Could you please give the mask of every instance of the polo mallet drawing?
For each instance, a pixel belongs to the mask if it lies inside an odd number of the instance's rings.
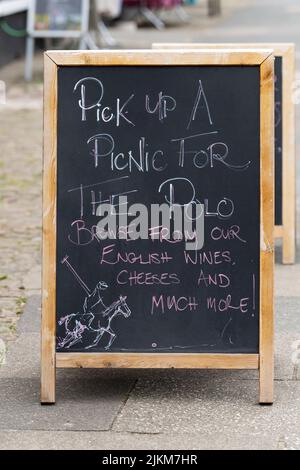
[[[86,294],[90,296],[92,292],[80,277],[73,267],[72,266],[69,261],[68,262],[69,256],[67,255],[62,259],[61,263],[62,265],[66,265],[77,281],[84,290],[86,293]]]

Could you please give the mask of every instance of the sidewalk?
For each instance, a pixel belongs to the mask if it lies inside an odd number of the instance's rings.
[[[0,449],[204,449],[300,449],[300,373],[292,359],[294,343],[300,340],[300,254],[296,266],[281,266],[280,246],[276,253],[276,341],[275,404],[271,407],[258,406],[258,375],[256,371],[122,370],[59,370],[57,374],[57,405],[40,407],[39,400],[39,357],[41,202],[41,146],[42,142],[41,61],[38,59],[34,84],[28,85],[21,84],[22,64],[15,64],[6,69],[0,78],[9,81],[8,100],[5,110],[0,108],[1,183],[2,188],[0,242],[0,335],[8,344],[7,364],[0,368]],[[158,33],[150,29],[138,31],[138,37],[144,38],[143,48],[154,42],[188,41],[219,42],[295,41],[300,51],[300,6],[296,0],[263,0],[241,1],[238,8],[201,30],[187,26]],[[298,108],[297,113],[297,132],[300,124]],[[298,192],[298,223],[300,213]],[[26,301],[24,313],[20,314]],[[300,64],[297,56],[298,72]]]
[[[277,318],[275,404],[271,407],[261,407],[257,405],[258,393],[257,371],[186,371],[86,370],[59,370],[57,376],[57,405],[41,407],[39,403],[39,357],[40,341],[38,316],[40,300],[37,296],[31,297],[19,324],[19,337],[10,348],[8,364],[0,370],[0,397],[2,405],[0,412],[0,449],[46,449],[50,448],[69,449],[181,449],[271,449],[300,448],[300,375],[294,367],[291,360],[293,342],[299,339],[299,323],[300,296],[282,297],[276,299]]]

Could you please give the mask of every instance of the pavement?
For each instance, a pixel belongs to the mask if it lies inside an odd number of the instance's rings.
[[[275,404],[265,408],[258,405],[258,371],[173,370],[57,370],[57,402],[55,406],[41,406],[39,402],[40,298],[41,185],[41,149],[42,135],[41,76],[42,64],[41,57],[37,56],[35,64],[35,76],[33,84],[24,84],[21,78],[23,63],[19,61],[0,71],[0,79],[7,82],[7,104],[0,109],[1,189],[2,187],[0,242],[0,335],[8,349],[6,363],[0,367],[0,449],[260,449],[300,449],[300,346],[300,251],[295,266],[281,266],[281,248],[279,242],[276,251],[276,286],[275,291],[276,333]],[[157,32],[149,28],[135,31],[136,45],[149,48],[152,42],[213,42],[295,41],[300,51],[300,6],[298,0],[251,0],[238,0],[234,9],[232,0],[219,20],[193,19],[192,24]],[[122,30],[123,26],[113,31],[124,47],[129,47],[133,38]],[[297,141],[299,141],[299,110],[297,106]],[[297,58],[297,71],[300,71],[299,52]],[[299,191],[297,202],[299,224]],[[299,164],[297,178],[299,182]]]

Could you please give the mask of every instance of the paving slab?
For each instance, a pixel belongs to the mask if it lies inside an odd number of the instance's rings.
[[[0,450],[16,450],[25,448],[31,450],[71,450],[75,449],[82,450],[161,450],[163,446],[163,450],[225,450],[229,448],[233,450],[251,449],[254,450],[258,448],[269,450],[276,450],[280,448],[288,449],[289,443],[285,441],[284,436],[277,436],[270,433],[268,436],[257,436],[249,438],[247,432],[237,435],[230,432],[225,433],[221,430],[213,435],[208,435],[200,430],[199,432],[187,433],[163,433],[153,434],[149,433],[97,432],[54,432],[42,431],[38,432],[30,431],[12,432],[0,432]],[[290,445],[297,446],[297,438]]]
[[[257,404],[258,392],[258,386],[257,381],[227,380],[213,376],[209,380],[198,377],[185,377],[185,380],[180,380],[172,373],[162,375],[155,380],[143,378],[139,379],[128,400],[114,423],[113,430],[123,432],[151,432],[192,433],[205,433],[209,436],[219,435],[221,429],[224,434],[234,435],[247,434],[250,441],[254,437],[268,438],[270,434],[279,438],[289,433],[293,433],[300,436],[300,383],[294,382],[275,382],[276,401],[273,406],[261,406]],[[235,444],[235,439],[230,439],[231,445]]]
[[[132,381],[123,377],[119,379],[108,375],[99,377],[96,373],[87,375],[78,373],[75,379],[61,377],[57,384],[57,402],[55,406],[41,406],[39,402],[40,382],[38,377],[24,378],[1,378],[0,385],[0,402],[6,404],[0,408],[0,430],[106,430],[110,429],[115,418],[127,397],[132,386]]]
[[[205,29],[198,34],[203,40],[215,42],[290,42],[294,42],[299,36],[299,13],[290,14],[294,7],[300,7],[297,0],[262,0],[253,0],[247,3],[243,9],[236,10],[223,24],[216,28]]]
[[[275,270],[275,290],[276,296],[285,297],[293,297],[297,296],[300,297],[300,263],[295,265],[285,266],[278,263]]]
[[[20,317],[18,324],[18,331],[20,334],[27,333],[40,333],[41,317],[41,295],[33,295],[28,298],[23,314]]]
[[[291,380],[300,381],[300,297],[280,297],[275,300],[276,321],[275,324],[275,377],[279,380]]]
[[[40,346],[41,342],[39,333],[27,333],[25,334],[21,334],[14,342],[9,344],[6,356],[6,363],[0,367],[0,382],[2,378],[14,378],[19,377],[21,378],[40,377]]]

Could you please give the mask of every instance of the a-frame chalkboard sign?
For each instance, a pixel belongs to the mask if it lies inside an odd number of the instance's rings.
[[[273,335],[274,119],[274,57],[271,50],[251,50],[153,51],[104,51],[82,52],[51,51],[45,53],[43,218],[43,250],[41,403],[55,403],[55,368],[179,368],[260,369],[260,403],[273,403]],[[183,228],[180,236],[158,218],[154,223],[151,212],[165,202],[168,220],[180,209],[186,222],[187,206],[203,207],[199,217],[190,217],[196,224],[201,214],[204,230],[204,244],[193,249],[188,244],[199,232]],[[99,209],[108,202],[112,213],[128,219],[118,219],[115,228],[106,232],[100,226]],[[131,236],[132,232],[143,225],[148,227],[141,238]],[[147,219],[138,218],[136,204],[146,210]]]
[[[294,264],[296,254],[296,159],[295,136],[295,104],[293,100],[295,76],[295,45],[291,43],[182,43],[158,43],[153,45],[153,49],[223,49],[239,49],[268,48],[273,50],[275,58],[275,71],[274,75],[275,87],[275,135],[275,170],[274,174],[275,184],[275,227],[274,232],[275,238],[282,239],[282,264]]]

